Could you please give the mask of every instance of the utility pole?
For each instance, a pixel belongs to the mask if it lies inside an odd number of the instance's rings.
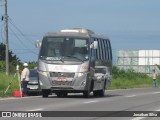
[[[6,58],[5,56],[6,60],[5,59],[6,62],[6,75],[9,75],[9,51],[8,38],[8,20],[7,7],[7,0],[5,0],[5,14],[4,18],[5,22],[5,29],[6,43],[6,56],[5,54]]]

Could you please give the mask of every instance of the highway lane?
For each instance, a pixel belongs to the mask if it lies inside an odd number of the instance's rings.
[[[106,91],[105,97],[99,98],[101,97],[93,97],[91,94],[91,97],[87,99],[83,98],[83,94],[70,94],[68,97],[64,98],[59,98],[54,95],[50,96],[48,97],[50,98],[42,98],[41,96],[37,97],[32,97],[16,98],[4,99],[0,99],[0,111],[160,111],[160,89],[156,89],[148,88],[146,89],[137,89],[117,90],[110,90]],[[143,118],[137,117],[129,117],[131,118],[126,117],[122,118],[121,116],[120,118],[114,117],[115,118],[103,117],[77,117],[76,120],[82,119],[83,120],[87,119],[88,120],[92,120],[113,119],[119,119],[125,120],[132,119],[136,120],[147,119],[146,117],[141,117]],[[70,118],[64,118],[56,117],[58,118],[53,117],[57,120],[62,119],[72,119]],[[151,118],[153,119],[157,119],[156,116],[155,118]],[[49,119],[54,119],[52,118],[46,118]],[[74,117],[71,118],[74,119]]]

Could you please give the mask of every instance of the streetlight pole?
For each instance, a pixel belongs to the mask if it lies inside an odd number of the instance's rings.
[[[5,57],[6,59],[5,58],[6,62],[6,75],[9,75],[9,51],[8,38],[8,20],[7,7],[7,0],[5,0],[5,18],[4,16],[5,22],[5,28],[6,42],[6,53]]]

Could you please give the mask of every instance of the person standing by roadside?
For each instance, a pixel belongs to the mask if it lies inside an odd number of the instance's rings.
[[[158,83],[157,78],[158,74],[156,73],[155,69],[153,69],[152,76],[153,82],[153,86],[154,88],[158,88]]]
[[[26,96],[27,96],[27,86],[29,79],[30,72],[28,68],[28,63],[25,63],[23,64],[24,68],[21,74],[21,83],[23,90],[23,95]]]

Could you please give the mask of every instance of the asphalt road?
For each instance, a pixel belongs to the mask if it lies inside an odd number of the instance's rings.
[[[160,89],[146,88],[148,89],[138,89],[116,90],[110,90],[106,91],[105,97],[93,97],[91,92],[91,97],[89,98],[83,98],[83,94],[69,94],[68,97],[64,98],[58,98],[57,96],[53,95],[52,95],[47,98],[43,98],[40,96],[35,96],[19,98],[0,98],[0,111],[17,111],[28,112],[49,111],[53,111],[53,112],[49,114],[51,115],[55,114],[59,116],[63,115],[60,117],[45,117],[48,120],[50,119],[55,120],[75,120],[73,119],[80,120],[151,120],[159,120],[160,118],[160,117],[156,117],[156,112],[160,111]],[[74,112],[73,117],[63,117],[66,111],[72,111]],[[155,117],[146,117],[145,111],[153,111],[154,114],[149,114],[151,115],[155,115]],[[1,119],[10,119],[14,120],[21,119],[21,118],[0,118]],[[135,116],[131,117],[129,116],[136,113],[132,111],[138,111]],[[125,117],[115,117],[116,115],[119,116],[121,115],[121,111],[123,116]],[[143,113],[143,116],[139,117],[137,115],[142,113]],[[109,114],[113,117],[106,117],[107,115],[105,114]],[[56,111],[62,111],[64,112],[53,113]],[[44,117],[37,119],[43,120],[44,118]],[[77,113],[74,111],[83,111],[81,112],[77,112]],[[89,112],[91,111],[95,111],[95,113]],[[105,111],[104,113],[98,111]],[[36,118],[28,118],[31,119],[36,119]],[[29,119],[27,118],[22,118],[24,119]],[[130,111],[132,112],[127,112]]]

